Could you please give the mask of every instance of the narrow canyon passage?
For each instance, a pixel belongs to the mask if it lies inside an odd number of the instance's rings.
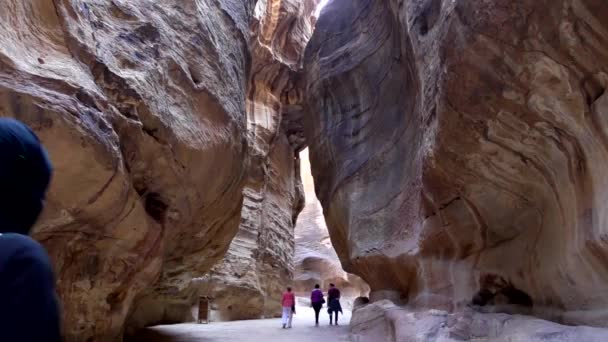
[[[49,154],[53,175],[42,212],[30,235],[47,252],[56,281],[49,280],[48,293],[59,298],[64,342],[181,341],[272,341],[345,340],[349,334],[360,342],[515,341],[608,342],[608,23],[608,0],[1,0],[0,5],[0,117],[15,118],[30,127]],[[291,284],[297,296],[306,298],[317,282],[325,291],[332,282],[342,290],[345,310],[354,306],[350,327],[312,329],[306,305],[296,317],[296,328],[282,332],[276,321],[285,287]],[[193,325],[200,296],[211,296],[211,325]],[[19,153],[10,161],[19,167],[34,167]]]
[[[308,150],[300,152],[300,174],[305,197],[305,204],[299,216],[293,232],[295,244],[294,254],[285,262],[294,268],[292,279],[273,280],[275,292],[270,289],[251,290],[256,279],[242,269],[254,272],[258,279],[272,275],[269,270],[260,271],[255,261],[242,255],[250,256],[253,250],[260,247],[251,241],[248,244],[242,230],[238,233],[222,262],[218,263],[211,271],[211,275],[201,282],[199,294],[213,297],[211,308],[211,324],[180,324],[151,327],[138,331],[135,335],[128,338],[125,342],[255,341],[348,341],[351,312],[355,298],[369,295],[369,288],[365,282],[355,275],[346,273],[343,269],[332,245],[320,205],[314,192],[314,185],[311,173]],[[340,316],[340,327],[328,327],[327,305],[322,309],[320,315],[321,328],[314,327],[314,313],[310,306],[310,292],[317,283],[325,293],[333,282],[341,292],[340,301],[345,313]],[[298,297],[299,305],[294,320],[294,329],[282,330],[280,319],[254,319],[261,317],[276,317],[281,309],[278,300],[281,294],[281,286],[291,286]],[[255,331],[255,340],[251,337]],[[197,317],[197,311],[192,316]]]
[[[345,272],[332,244],[321,206],[315,194],[308,149],[304,149],[300,154],[300,160],[301,178],[305,196],[305,205],[299,216],[294,231],[295,246],[294,261],[294,275],[293,284],[296,294],[304,297],[308,296],[315,285],[319,284],[324,291],[333,283],[340,289],[342,297],[341,302],[346,308],[351,309],[356,298],[369,296],[369,286],[358,276]]]

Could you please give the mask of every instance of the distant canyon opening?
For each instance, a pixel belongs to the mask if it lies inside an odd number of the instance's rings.
[[[335,284],[340,290],[342,294],[342,305],[352,311],[354,300],[359,297],[367,297],[369,293],[369,286],[359,277],[344,271],[332,243],[323,215],[323,211],[314,191],[314,183],[311,172],[307,148],[300,153],[302,182],[306,199],[304,208],[300,214],[295,229],[295,260],[294,282],[296,294],[304,298],[309,297],[311,291],[317,283],[326,294],[330,283]]]
[[[303,61],[306,45],[313,34],[318,17],[330,0],[307,0],[278,2],[257,1],[255,12],[260,31],[256,39],[259,60],[254,62],[248,105],[248,128],[258,146],[267,157],[263,166],[264,171],[245,187],[240,226],[225,255],[207,274],[194,280],[197,295],[211,296],[211,320],[218,321],[270,318],[280,316],[280,294],[290,285],[302,300],[308,297],[315,284],[319,284],[325,292],[331,282],[344,291],[344,307],[351,310],[356,297],[369,295],[369,287],[362,279],[343,270],[330,238],[321,207],[315,193],[305,134],[304,119],[305,109]],[[196,307],[192,307],[193,317],[197,315]]]
[[[303,199],[303,206],[294,226],[289,224],[281,225],[262,222],[260,226],[253,225],[248,221],[243,221],[236,236],[232,242],[225,257],[213,267],[209,273],[193,281],[197,283],[197,295],[210,297],[210,321],[215,322],[271,318],[280,316],[280,297],[288,286],[292,288],[298,298],[299,305],[310,306],[309,296],[317,283],[326,294],[330,284],[334,284],[342,293],[341,303],[346,310],[352,310],[355,300],[359,297],[368,297],[370,288],[360,277],[344,271],[332,243],[325,221],[322,208],[316,196],[307,148],[299,153],[299,167]],[[243,218],[257,220],[246,212],[252,209],[245,206]],[[192,307],[192,317],[198,317],[198,305]]]

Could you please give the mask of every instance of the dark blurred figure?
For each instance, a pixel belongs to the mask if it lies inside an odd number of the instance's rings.
[[[59,309],[55,293],[55,283],[52,268],[47,254],[42,246],[28,236],[43,207],[46,191],[52,175],[51,164],[45,151],[36,135],[26,126],[20,122],[12,119],[0,118],[0,342],[61,342]]]
[[[338,322],[338,314],[343,313],[342,308],[340,303],[340,299],[341,295],[339,290],[332,282],[328,291],[328,312],[330,320],[330,325],[334,324],[333,323],[332,318],[332,312],[335,316],[335,326],[339,325]]]

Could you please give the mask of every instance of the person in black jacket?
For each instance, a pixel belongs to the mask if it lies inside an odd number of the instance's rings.
[[[12,119],[0,118],[0,342],[61,342],[60,315],[55,292],[55,282],[51,264],[45,249],[28,235],[42,210],[47,188],[50,182],[52,171],[49,159],[37,136],[26,126],[20,122]]]
[[[330,321],[330,325],[332,325],[332,312],[335,316],[335,326],[339,325],[338,322],[338,314],[343,313],[342,308],[340,303],[340,299],[341,295],[339,289],[332,283],[330,283],[330,287],[328,291],[328,310]]]

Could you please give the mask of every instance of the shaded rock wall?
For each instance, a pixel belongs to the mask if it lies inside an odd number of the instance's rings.
[[[322,13],[305,55],[307,114],[304,118],[317,194],[322,203],[333,243],[346,270],[359,275],[372,286],[371,300],[387,298],[417,308],[458,309],[469,303],[515,305],[534,314],[562,322],[605,325],[607,312],[606,219],[607,178],[603,175],[608,160],[606,114],[608,110],[608,4],[600,0],[518,1],[486,0],[466,1],[416,0],[410,1],[332,0]]]
[[[302,209],[304,199],[300,181],[298,152],[302,145],[303,129],[292,129],[296,120],[286,113],[296,111],[303,98],[296,82],[305,45],[312,34],[312,23],[316,0],[302,1],[259,1],[255,9],[252,44],[253,61],[247,100],[248,122],[248,134],[254,171],[247,179],[244,193],[245,197],[240,228],[223,261],[214,267],[210,274],[200,280],[199,294],[213,297],[214,320],[250,319],[280,315],[280,296],[283,290],[293,280],[294,227],[297,216]]]
[[[35,231],[35,236],[49,251],[57,269],[59,295],[63,301],[66,341],[112,341],[121,339],[125,320],[131,316],[129,325],[180,321],[188,316],[195,290],[191,280],[204,274],[225,252],[239,226],[243,187],[260,162],[253,158],[246,107],[252,56],[249,30],[255,1],[151,1],[8,0],[0,3],[0,115],[16,117],[32,126],[48,148],[55,167],[55,175],[44,214]]]
[[[325,292],[328,288],[330,283],[334,283],[341,291],[343,305],[350,304],[356,297],[369,295],[369,287],[362,279],[355,275],[347,273],[343,270],[338,257],[331,243],[328,230],[323,215],[322,208],[315,194],[313,179],[311,174],[308,150],[300,152],[301,164],[301,177],[306,200],[304,208],[300,214],[295,229],[295,253],[294,262],[295,266],[294,281],[294,289],[297,295],[309,298],[310,292],[318,283]]]
[[[201,279],[199,294],[213,297],[213,321],[220,321],[250,319],[276,316],[280,311],[280,296],[282,289],[293,279],[293,267],[294,239],[293,235],[294,217],[301,211],[302,196],[301,187],[297,173],[298,160],[294,158],[294,153],[285,136],[280,136],[273,145],[268,166],[268,178],[263,188],[257,190],[246,188],[239,230],[223,260],[211,270],[210,274]]]

